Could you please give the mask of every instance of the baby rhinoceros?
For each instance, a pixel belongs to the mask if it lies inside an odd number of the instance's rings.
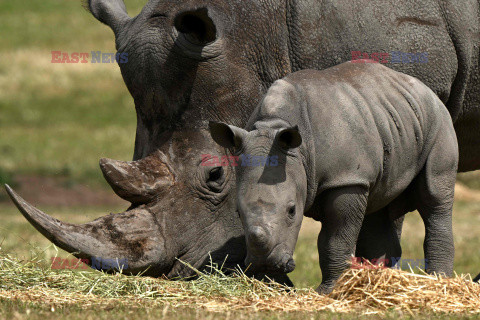
[[[242,159],[267,159],[262,166],[240,163],[236,168],[238,210],[245,230],[247,245],[246,263],[256,269],[266,269],[270,271],[291,272],[294,268],[293,253],[304,214],[322,222],[318,243],[322,281],[317,291],[321,293],[330,292],[341,273],[348,268],[365,217],[391,206],[400,218],[406,213],[418,209],[425,225],[424,255],[428,262],[427,271],[451,275],[453,271],[454,246],[452,232],[452,207],[458,159],[458,146],[451,118],[446,108],[435,94],[419,80],[376,63],[356,63],[348,62],[322,71],[306,70],[290,74],[272,85],[251,117],[246,130],[222,123],[210,122],[210,132],[215,141]]]

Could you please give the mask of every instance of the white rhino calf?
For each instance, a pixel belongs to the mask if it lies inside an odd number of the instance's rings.
[[[295,266],[293,255],[303,215],[322,222],[322,228],[318,240],[318,248],[323,279],[318,292],[329,293],[339,276],[348,266],[348,261],[355,252],[364,217],[382,211],[394,220],[418,208],[425,225],[424,255],[428,262],[427,271],[451,275],[453,271],[454,246],[452,232],[452,207],[458,159],[457,140],[449,112],[432,90],[415,78],[398,72],[376,63],[356,63],[348,62],[322,71],[306,70],[293,73],[273,84],[253,114],[245,130],[237,127],[215,122],[210,123],[211,135],[218,144],[229,149],[236,155],[267,158],[277,156],[276,166],[237,166],[237,205],[245,231],[247,250],[246,264],[257,270],[268,270],[272,272],[292,272]],[[373,236],[371,246],[375,245]]]

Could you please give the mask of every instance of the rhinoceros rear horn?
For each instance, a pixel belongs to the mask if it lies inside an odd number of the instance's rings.
[[[84,6],[87,10],[91,12],[94,17],[101,22],[109,26],[114,32],[116,34],[123,25],[127,21],[131,19],[128,15],[123,0],[84,0]]]
[[[16,206],[27,220],[41,233],[54,244],[79,258],[91,259],[89,263],[93,268],[103,270],[122,269],[127,273],[136,273],[149,269],[144,275],[158,275],[155,267],[164,260],[164,255],[159,246],[162,240],[162,235],[158,232],[158,227],[151,213],[146,210],[134,209],[122,213],[106,215],[91,222],[81,225],[65,223],[50,216],[31,205],[6,185],[7,192]],[[114,261],[121,262],[117,267]],[[108,264],[103,263],[108,260]]]
[[[175,179],[173,171],[167,163],[165,155],[158,151],[147,157],[134,161],[120,161],[104,158],[100,160],[100,167],[105,178],[117,195],[133,204],[140,204],[149,202],[154,197],[158,195],[161,190],[174,184]]]

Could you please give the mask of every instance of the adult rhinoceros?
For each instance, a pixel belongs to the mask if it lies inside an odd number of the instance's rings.
[[[84,225],[74,225],[61,222],[34,208],[9,189],[11,197],[24,215],[40,232],[57,245],[81,258],[99,257],[128,259],[128,271],[135,272],[150,268],[146,275],[190,275],[191,271],[175,259],[176,256],[198,268],[208,263],[210,251],[215,262],[222,262],[228,254],[227,265],[241,264],[246,254],[241,223],[235,211],[233,172],[230,167],[201,167],[201,154],[226,154],[209,137],[206,120],[224,121],[242,127],[262,95],[273,81],[299,69],[323,69],[351,59],[351,51],[374,52],[428,52],[428,63],[388,64],[394,69],[419,78],[431,88],[447,106],[454,120],[460,148],[460,171],[466,171],[480,168],[480,107],[479,46],[480,39],[479,4],[477,0],[428,0],[422,1],[372,0],[150,0],[137,17],[129,18],[122,0],[90,0],[87,7],[97,19],[111,27],[115,35],[117,51],[128,53],[128,62],[120,66],[124,80],[134,99],[137,113],[137,128],[133,162],[121,162],[105,159],[101,161],[103,173],[119,196],[131,201],[132,206],[123,213],[105,216]],[[381,220],[378,214],[365,223],[364,228],[383,226],[385,232],[376,236],[375,247],[371,238],[363,238],[359,246],[365,256],[388,253],[399,248],[385,248],[386,238],[395,238],[395,232],[389,220]]]

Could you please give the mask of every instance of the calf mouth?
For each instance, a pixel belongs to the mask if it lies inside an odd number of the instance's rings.
[[[282,259],[276,260],[278,262],[273,262],[263,260],[263,262],[260,260],[247,258],[245,262],[247,269],[256,272],[262,272],[272,274],[285,274],[294,271],[296,265],[294,259],[289,255],[285,255]]]

